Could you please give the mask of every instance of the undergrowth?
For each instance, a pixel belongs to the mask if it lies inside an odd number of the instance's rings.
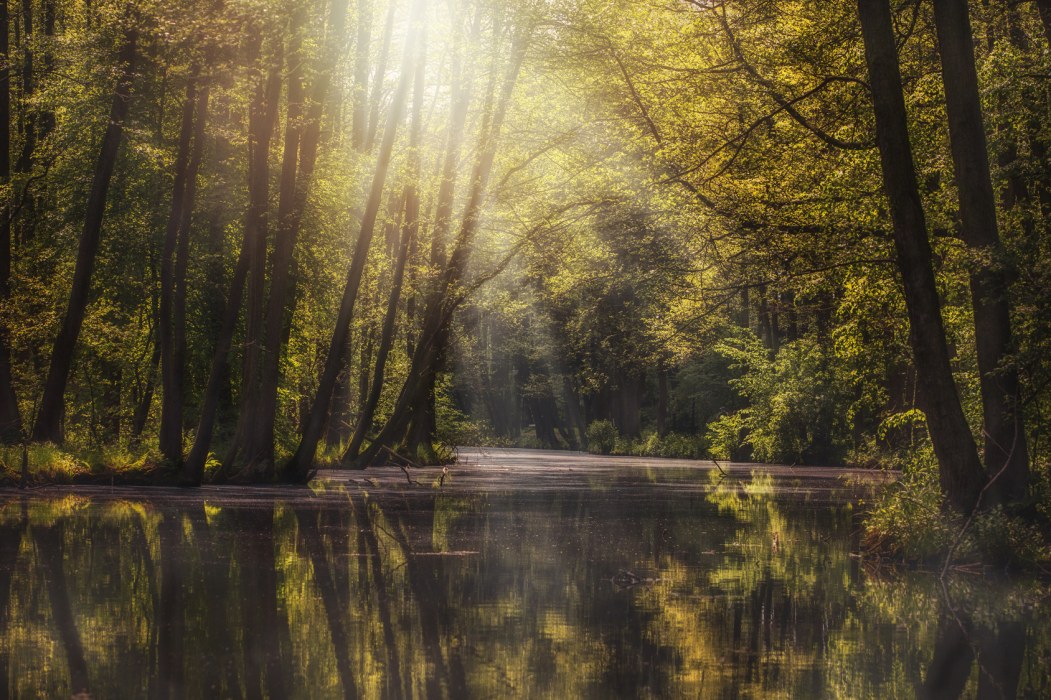
[[[1046,469],[1039,470],[1035,479],[1033,507],[1008,511],[999,506],[970,513],[959,513],[944,505],[934,456],[930,448],[914,451],[894,465],[903,472],[899,480],[879,493],[870,504],[864,521],[863,550],[871,557],[940,568],[986,565],[1006,569],[1046,569],[1051,559],[1046,512],[1050,490],[1047,485]]]

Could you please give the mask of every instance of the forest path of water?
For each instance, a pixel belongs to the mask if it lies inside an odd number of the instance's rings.
[[[103,500],[162,500],[170,503],[207,501],[213,503],[233,501],[246,505],[254,501],[265,503],[289,499],[327,500],[338,497],[345,491],[424,493],[437,489],[455,493],[489,493],[598,490],[613,493],[637,492],[640,497],[674,493],[706,493],[719,484],[739,483],[742,487],[764,479],[763,488],[783,497],[818,496],[831,500],[855,500],[879,485],[894,481],[899,473],[880,470],[739,463],[648,457],[611,456],[565,451],[500,448],[459,447],[455,463],[444,467],[402,468],[387,466],[362,470],[320,470],[309,486],[229,485],[206,485],[196,488],[84,485],[55,485],[22,491],[15,489],[0,489],[0,494],[51,497],[68,494]]]

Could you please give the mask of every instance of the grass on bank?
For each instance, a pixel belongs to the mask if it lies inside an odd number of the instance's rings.
[[[124,481],[141,481],[154,479],[157,475],[161,460],[159,454],[148,448],[134,449],[117,446],[98,447],[81,450],[73,450],[62,448],[51,443],[0,446],[0,485],[20,485],[24,480],[27,485],[79,483],[109,478]]]

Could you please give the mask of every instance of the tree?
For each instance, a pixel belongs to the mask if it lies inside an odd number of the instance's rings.
[[[133,16],[125,16],[117,62],[119,71],[110,108],[109,121],[102,139],[87,202],[77,255],[77,262],[66,311],[52,348],[50,364],[43,394],[32,433],[32,441],[61,443],[63,439],[63,423],[65,403],[65,391],[76,345],[88,303],[92,274],[101,234],[107,196],[116,161],[131,97],[131,88],[135,67],[138,32]]]
[[[939,462],[941,485],[951,503],[962,510],[969,510],[975,503],[985,480],[975,444],[963,412],[952,375],[938,296],[933,271],[925,218],[914,168],[889,3],[885,0],[859,0],[858,5],[869,75],[884,184],[892,220],[895,248],[909,316],[909,336],[931,438]]]

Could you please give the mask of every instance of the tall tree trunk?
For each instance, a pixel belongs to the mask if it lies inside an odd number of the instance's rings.
[[[109,119],[96,164],[91,190],[88,199],[69,301],[60,329],[53,346],[50,365],[40,406],[32,434],[33,441],[62,443],[63,438],[64,396],[75,348],[87,306],[92,274],[99,243],[109,184],[113,173],[128,111],[136,55],[137,31],[131,18],[126,18],[130,25],[125,28],[117,63],[119,71],[109,115]]]
[[[352,439],[343,458],[344,462],[355,459],[371,424],[382,393],[384,383],[386,363],[394,341],[397,312],[409,253],[418,231],[420,208],[418,188],[420,173],[420,164],[418,154],[421,138],[423,93],[425,74],[425,42],[421,40],[416,66],[410,146],[410,162],[408,180],[402,200],[401,238],[393,273],[392,284],[382,330],[370,391],[358,419]]]
[[[0,320],[0,443],[13,444],[22,440],[22,423],[13,382],[8,332],[5,321]],[[10,134],[11,122],[10,99],[10,72],[5,69],[0,75],[0,185],[7,186],[10,178]],[[10,295],[10,278],[12,259],[11,221],[12,211],[9,197],[5,196],[0,205],[0,304],[5,306]],[[9,65],[9,20],[6,0],[0,5],[0,63],[5,67]]]
[[[221,328],[217,337],[204,394],[194,443],[183,464],[182,482],[187,485],[199,485],[202,481],[205,462],[210,449],[221,392],[222,385],[227,373],[227,359],[240,313],[249,264],[251,242],[246,229],[241,249],[231,282]]]
[[[658,389],[656,419],[658,435],[663,438],[667,435],[668,429],[669,384],[668,379],[668,369],[662,362],[657,372]]]
[[[183,209],[179,229],[174,269],[172,315],[172,363],[174,367],[176,398],[178,409],[178,420],[171,432],[178,431],[179,441],[177,462],[181,465],[181,444],[183,422],[184,388],[184,378],[186,371],[187,340],[186,333],[187,277],[191,226],[196,196],[197,178],[202,161],[210,95],[209,85],[204,85],[197,96],[197,107],[194,123],[193,143],[185,188]]]
[[[274,55],[266,79],[257,83],[248,117],[248,185],[249,201],[245,219],[245,237],[248,243],[247,291],[244,353],[237,428],[231,452],[223,462],[231,466],[250,444],[258,408],[262,371],[262,359],[268,219],[270,170],[269,165],[270,147],[277,116],[282,71],[280,56]]]
[[[1013,349],[1005,253],[999,237],[996,208],[977,82],[972,33],[966,0],[934,0],[935,20],[940,50],[952,155],[959,197],[960,215],[959,235],[979,260],[970,277],[978,365],[984,416],[984,463],[989,476],[995,478],[989,490],[994,504],[1022,500],[1027,494],[1029,478],[1029,460],[1019,390],[1017,368],[1012,357]]]
[[[295,248],[312,180],[321,138],[321,122],[341,44],[348,0],[333,0],[327,34],[326,51],[320,72],[314,85],[305,121],[301,118],[304,95],[298,74],[294,72],[288,76],[288,126],[286,130],[284,162],[282,170],[275,244],[271,273],[270,296],[267,311],[262,381],[256,418],[253,446],[248,455],[250,466],[254,460],[267,476],[272,476],[274,437],[281,355],[294,305],[292,272]],[[301,59],[298,48],[292,52],[294,69]]]
[[[379,153],[368,200],[362,219],[361,228],[348,271],[339,311],[324,368],[301,442],[285,469],[286,477],[296,480],[305,480],[312,469],[317,445],[330,406],[333,389],[342,364],[343,353],[364,269],[374,232],[397,132],[405,110],[410,83],[413,78],[413,58],[420,29],[418,22],[423,13],[424,0],[414,0],[410,18],[412,25],[406,43],[398,82]]]
[[[470,83],[463,74],[461,52],[462,38],[458,32],[454,40],[451,91],[453,98],[446,148],[436,204],[434,222],[431,232],[430,264],[432,269],[443,272],[447,263],[447,240],[451,227],[456,185],[472,88]],[[443,334],[436,341],[439,347],[435,364],[423,377],[423,388],[412,405],[407,438],[407,449],[414,455],[423,444],[430,452],[436,419],[435,396],[435,385],[437,377],[437,366],[445,355],[447,334]],[[472,43],[480,34],[481,11],[475,14],[471,35]],[[431,282],[427,297],[429,301],[437,292],[438,278]],[[409,353],[410,357],[414,354],[414,347]]]
[[[897,264],[902,278],[909,321],[909,336],[931,438],[939,464],[941,486],[951,504],[962,510],[968,510],[974,505],[985,480],[983,468],[954,383],[932,264],[932,256],[913,161],[889,0],[857,0],[876,120],[876,131],[884,183],[892,220]]]
[[[23,104],[30,105],[35,90],[32,41],[33,37],[33,0],[22,0],[23,58],[21,69]],[[15,168],[18,172],[27,173],[31,170],[37,141],[36,124],[36,115],[28,105],[24,110],[22,117],[23,146]]]
[[[172,309],[175,284],[175,253],[179,239],[184,210],[192,206],[187,200],[187,182],[190,176],[190,158],[198,93],[198,69],[195,68],[187,84],[178,143],[171,206],[161,253],[161,284],[158,320],[158,342],[161,352],[162,398],[159,446],[163,457],[173,465],[180,465],[182,457],[182,369],[174,360],[175,347]]]
[[[494,108],[491,89],[483,120],[479,147],[471,178],[471,185],[456,242],[448,263],[427,305],[422,332],[414,352],[408,376],[389,420],[369,448],[358,461],[358,465],[364,466],[374,461],[382,449],[387,448],[404,433],[412,417],[411,410],[433,385],[431,373],[436,371],[453,313],[463,300],[458,288],[465,272],[475,233],[478,225],[502,125],[525,53],[530,34],[529,29],[520,30],[513,41],[509,67]]]

